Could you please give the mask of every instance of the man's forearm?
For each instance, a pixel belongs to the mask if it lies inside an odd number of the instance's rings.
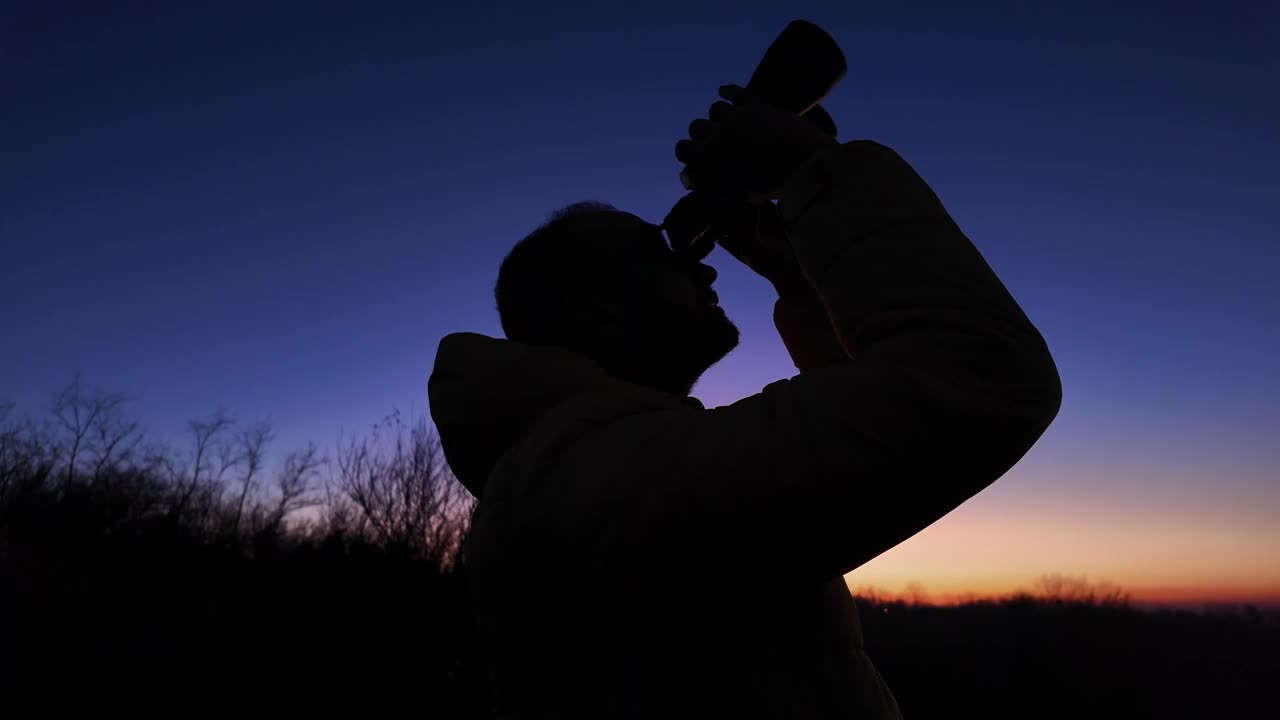
[[[797,369],[802,373],[850,360],[838,341],[825,308],[812,288],[800,277],[801,284],[779,287],[779,298],[775,304],[773,316],[775,326]]]

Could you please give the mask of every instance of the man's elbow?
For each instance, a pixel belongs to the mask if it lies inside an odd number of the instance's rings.
[[[1063,390],[1060,374],[1046,346],[1041,342],[1025,346],[989,368],[989,373],[975,387],[981,388],[972,398],[971,412],[955,415],[954,439],[963,449],[958,448],[958,456],[972,458],[975,479],[986,477],[983,487],[1013,466],[1037,443],[1057,416],[1062,406]]]
[[[1032,416],[1039,427],[1039,433],[1043,433],[1057,416],[1061,408],[1063,397],[1063,389],[1060,374],[1051,354],[1041,339],[1038,366],[1030,378],[1029,384],[1031,388],[1030,395],[1034,399],[1032,405]]]
[[[1050,357],[1049,363],[1050,367],[1049,378],[1046,383],[1046,400],[1043,410],[1044,425],[1047,427],[1057,416],[1061,408],[1063,397],[1063,389],[1060,376],[1055,365]]]
[[[987,460],[995,463],[999,470],[992,479],[1000,476],[1023,458],[1042,437],[1057,416],[1061,408],[1063,396],[1061,379],[1055,364],[1046,349],[1038,363],[1027,369],[1017,390],[1007,399],[1006,410],[1003,420],[996,420],[993,429],[996,437],[1003,436],[1005,442],[993,442],[988,445],[992,454]]]

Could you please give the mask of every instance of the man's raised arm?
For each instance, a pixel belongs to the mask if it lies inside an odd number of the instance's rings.
[[[817,298],[848,361],[825,364],[727,407],[687,413],[648,428],[646,441],[633,453],[625,448],[642,429],[637,425],[618,437],[618,463],[654,463],[642,487],[617,489],[630,500],[613,515],[603,554],[635,568],[688,568],[711,579],[746,573],[761,580],[824,581],[846,573],[936,521],[1003,475],[1030,449],[1055,417],[1061,403],[1061,382],[1045,341],[927,185],[892,149],[866,141],[827,146],[787,175],[785,186],[775,189],[795,259]],[[733,117],[721,110],[726,125]]]

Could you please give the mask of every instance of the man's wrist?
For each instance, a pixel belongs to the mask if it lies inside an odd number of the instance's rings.
[[[775,194],[775,198],[780,199],[786,188],[796,176],[805,168],[812,163],[814,159],[840,144],[835,138],[824,135],[819,135],[812,138],[812,142],[806,143],[796,155],[786,176]]]
[[[798,267],[795,266],[786,271],[778,273],[769,279],[781,299],[803,299],[815,296],[813,289]]]

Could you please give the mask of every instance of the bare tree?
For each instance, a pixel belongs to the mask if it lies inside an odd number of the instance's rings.
[[[324,461],[315,445],[309,445],[305,449],[291,452],[285,457],[282,468],[276,477],[275,488],[278,496],[273,509],[268,513],[265,528],[266,532],[273,533],[278,531],[287,517],[294,512],[315,504],[316,500],[312,496],[319,469]]]
[[[122,411],[123,398],[120,403],[115,404],[94,415],[90,423],[90,433],[87,439],[86,449],[92,466],[91,480],[95,483],[104,480],[108,471],[129,463],[143,440],[143,436],[136,421],[124,417]]]
[[[1042,601],[1061,606],[1082,606],[1127,607],[1131,600],[1130,594],[1110,583],[1091,583],[1084,577],[1070,577],[1059,574],[1049,574],[1039,577],[1035,583],[1036,594]]]
[[[892,595],[884,589],[869,585],[862,585],[852,590],[852,595],[870,606],[876,607],[880,607],[892,603]]]
[[[313,537],[340,539],[346,539],[360,534],[366,526],[362,511],[353,503],[348,495],[339,487],[339,483],[331,481],[322,484],[319,490],[322,494],[319,504],[319,514],[316,522],[310,527]]]
[[[180,515],[190,507],[192,500],[202,488],[201,480],[220,479],[233,461],[232,456],[220,451],[225,440],[224,435],[235,422],[220,409],[207,419],[190,421],[188,428],[192,436],[190,478],[184,479],[183,474],[172,460],[166,463],[179,488],[179,496],[171,512],[176,516]]]
[[[0,408],[0,501],[7,497],[11,488],[22,480],[33,475],[33,456],[28,423],[12,420],[13,403],[1,403]]]
[[[247,503],[256,484],[256,477],[263,467],[265,451],[274,437],[270,423],[265,420],[242,429],[236,433],[235,447],[237,451],[236,461],[242,468],[238,483],[239,494],[236,504],[233,525],[234,532],[240,532],[242,519]]]
[[[396,413],[374,427],[372,438],[339,442],[336,459],[336,482],[339,489],[360,511],[361,527],[376,541],[387,546],[404,548],[414,555],[446,567],[452,562],[462,538],[470,506],[470,497],[453,476],[444,460],[438,437],[423,419],[407,428]]]
[[[99,392],[86,394],[78,377],[56,396],[51,409],[54,420],[67,437],[63,441],[65,466],[64,487],[72,482],[78,470],[82,451],[95,453],[94,466],[95,475],[110,462],[111,457],[137,430],[137,423],[130,423],[121,418],[119,412],[126,399],[122,395]],[[96,439],[100,440],[94,448],[85,447]]]
[[[902,595],[902,600],[906,603],[916,607],[927,606],[931,604],[931,598],[925,586],[921,582],[912,581],[907,584]]]

